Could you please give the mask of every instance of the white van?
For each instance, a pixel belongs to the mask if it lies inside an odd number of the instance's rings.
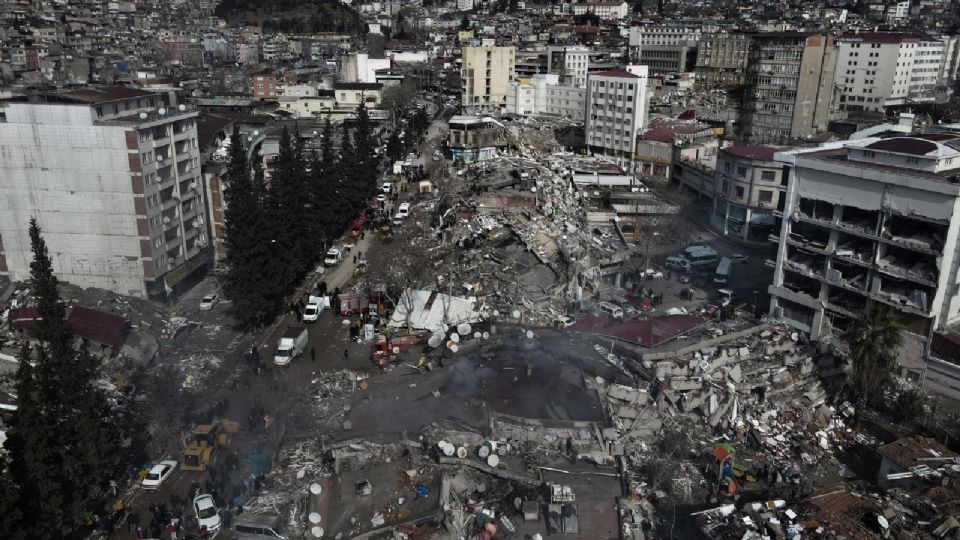
[[[232,527],[233,531],[233,538],[238,539],[247,539],[258,540],[267,538],[274,539],[285,539],[286,537],[283,533],[283,521],[276,516],[256,514],[242,514],[236,517]]]
[[[622,308],[613,304],[606,302],[600,302],[599,307],[601,312],[613,318],[618,319],[622,319],[624,316],[624,312]]]
[[[689,262],[689,266],[695,269],[700,269],[706,267],[714,267],[718,264],[719,258],[717,252],[711,248],[707,247],[701,249],[689,251],[684,254],[684,258]]]
[[[404,202],[399,205],[398,209],[397,216],[404,218],[409,214],[410,206],[410,202]]]
[[[727,284],[730,276],[732,260],[729,257],[723,257],[716,269],[713,281],[716,285],[723,285]]]

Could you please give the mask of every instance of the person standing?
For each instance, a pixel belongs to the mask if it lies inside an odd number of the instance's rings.
[[[316,356],[316,352],[314,347],[311,347],[310,353],[311,361],[311,362],[315,362]]]
[[[344,349],[343,357],[345,362],[349,360],[349,351],[348,349]]]

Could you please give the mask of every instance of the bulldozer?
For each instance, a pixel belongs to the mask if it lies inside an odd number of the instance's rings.
[[[192,433],[193,437],[191,441],[184,450],[181,469],[191,471],[205,471],[208,465],[216,460],[220,450],[229,446],[231,435],[239,432],[239,423],[230,420],[215,418],[212,422],[195,426]]]

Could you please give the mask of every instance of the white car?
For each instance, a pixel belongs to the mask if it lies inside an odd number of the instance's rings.
[[[386,198],[386,194],[382,193],[376,196],[376,200],[380,202],[385,202]]]
[[[406,217],[409,213],[411,206],[409,202],[404,202],[399,205],[397,215],[402,217]]]
[[[732,263],[738,263],[742,264],[745,263],[749,263],[750,259],[748,255],[738,253],[734,253],[729,257]]]
[[[219,302],[219,296],[216,294],[211,294],[203,297],[200,303],[199,307],[200,311],[208,311],[212,310],[215,305]]]
[[[381,188],[384,194],[388,194],[391,192],[393,183],[387,182],[382,184],[382,188]]]
[[[155,490],[159,488],[161,484],[167,480],[177,468],[177,461],[169,460],[165,460],[153,466],[141,482],[142,486],[145,490]]]
[[[306,304],[302,317],[303,322],[312,322],[317,321],[323,310],[320,305],[314,302]]]
[[[653,269],[647,269],[645,272],[647,279],[663,279],[664,277],[663,272]]]
[[[342,260],[343,256],[341,249],[337,248],[331,248],[326,254],[324,261],[325,266],[335,266],[339,264]]]
[[[199,528],[206,527],[208,532],[213,533],[220,530],[222,523],[219,511],[212,496],[208,494],[197,495],[193,502]]]

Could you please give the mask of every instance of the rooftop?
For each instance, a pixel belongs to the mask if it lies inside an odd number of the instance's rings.
[[[622,69],[615,69],[611,70],[592,73],[591,72],[590,77],[597,76],[618,78],[635,79],[639,79],[640,77],[634,74]]]
[[[695,121],[675,119],[674,118],[657,120],[650,124],[648,128],[641,135],[641,139],[657,141],[668,143],[673,143],[676,135],[690,135],[711,129],[710,126]]]
[[[97,104],[136,98],[156,96],[155,92],[148,91],[121,86],[104,87],[83,89],[66,92],[58,94],[62,97],[79,102],[93,104]]]
[[[780,150],[774,147],[759,145],[747,145],[745,146],[733,146],[721,149],[722,151],[738,157],[756,160],[773,161],[774,154]]]
[[[848,33],[840,35],[838,39],[841,41],[854,42],[887,43],[915,42],[920,40],[918,36],[900,32],[865,32],[863,33]]]
[[[944,463],[935,459],[943,457],[948,458],[958,457],[956,454],[935,440],[919,437],[915,438],[903,438],[879,448],[880,455],[906,470],[919,465],[925,465],[935,468]]]

